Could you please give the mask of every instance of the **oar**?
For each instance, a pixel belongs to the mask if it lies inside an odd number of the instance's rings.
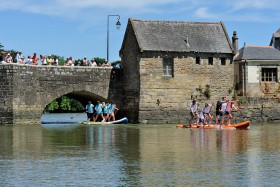
[[[72,120],[73,118],[78,116],[84,113],[79,113],[81,114],[77,114],[71,117]]]

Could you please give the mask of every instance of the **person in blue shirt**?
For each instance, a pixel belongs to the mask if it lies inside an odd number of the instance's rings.
[[[117,108],[115,103],[113,102],[112,101],[109,105],[109,116],[108,120],[110,121],[111,117],[113,122],[114,120],[115,122],[115,116],[116,112],[120,109]]]
[[[109,117],[109,104],[107,101],[106,104],[103,105],[103,115],[106,122]]]
[[[102,105],[99,100],[98,102],[97,100],[97,106],[96,104],[95,109],[96,113],[94,121],[96,122],[97,121],[99,116],[103,117],[102,118],[102,122],[104,122],[104,118],[103,114]]]
[[[94,112],[94,105],[90,102],[92,101],[88,101],[88,103],[85,108],[86,110],[87,115],[87,119],[88,121],[92,121],[93,120]]]

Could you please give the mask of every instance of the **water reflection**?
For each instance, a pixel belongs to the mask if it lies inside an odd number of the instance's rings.
[[[174,125],[80,125],[74,126],[63,126],[52,128],[39,125],[35,126],[6,126],[0,127],[0,135],[1,139],[0,150],[1,155],[0,160],[0,186],[135,186],[271,186],[280,183],[278,175],[280,165],[277,161],[280,157],[280,126],[274,125],[255,125],[249,130],[222,130],[200,129],[176,129]]]

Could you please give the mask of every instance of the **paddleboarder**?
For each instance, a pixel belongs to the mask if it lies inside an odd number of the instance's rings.
[[[87,117],[87,121],[92,121],[93,120],[94,112],[94,105],[90,102],[92,101],[88,101],[88,103],[85,108],[86,109]]]

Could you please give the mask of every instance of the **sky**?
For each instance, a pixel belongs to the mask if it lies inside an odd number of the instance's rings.
[[[273,32],[277,31],[280,27],[280,14],[279,10],[280,4],[280,0],[173,0],[0,0],[0,18],[1,22],[0,35],[0,42],[4,47],[5,50],[21,50],[24,56],[31,55],[35,52],[38,54],[49,55],[53,54],[61,56],[65,58],[71,56],[75,59],[82,59],[85,55],[89,59],[97,57],[106,59],[107,51],[107,21],[108,15],[120,15],[121,26],[119,30],[116,28],[117,16],[109,16],[109,62],[120,60],[119,53],[123,40],[127,23],[129,18],[144,20],[192,21],[197,22],[224,22],[226,28],[230,39],[234,31],[236,31],[239,39],[239,49],[244,45],[267,46],[269,45]]]

